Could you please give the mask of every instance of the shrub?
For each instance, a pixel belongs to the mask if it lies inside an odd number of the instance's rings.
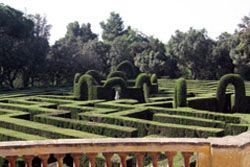
[[[85,74],[81,76],[79,80],[78,84],[76,88],[75,94],[74,94],[77,99],[82,100],[92,100],[94,97],[94,93],[93,89],[94,81],[93,77],[87,74]]]
[[[127,77],[125,73],[121,71],[114,71],[110,73],[107,77],[107,79],[109,79],[115,77],[120,77],[126,81],[127,79]]]
[[[138,75],[136,79],[135,86],[137,88],[143,88],[143,84],[145,83],[149,85],[150,86],[151,85],[150,78],[148,75],[149,74],[143,73],[142,73]]]
[[[76,88],[80,77],[81,77],[81,74],[80,73],[76,73],[74,77],[73,90],[74,94],[76,93],[74,92],[78,89]]]
[[[118,71],[122,71],[126,74],[129,79],[131,79],[135,77],[135,72],[136,74],[135,69],[135,67],[134,66],[131,62],[126,60],[127,61],[122,61],[121,63],[117,65],[116,70]]]
[[[187,106],[187,102],[186,97],[187,99],[186,94],[187,96],[186,80],[183,78],[181,78],[177,80],[176,83],[175,87],[174,100],[174,104],[176,108],[178,107],[182,107]]]
[[[110,78],[107,80],[106,81],[104,84],[104,87],[107,87],[112,88],[116,86],[120,86],[122,89],[127,87],[127,83],[126,82],[123,78],[119,77],[114,77]]]
[[[194,98],[190,98],[187,100],[188,106],[189,107],[196,109],[203,110],[213,111],[217,111],[218,110],[217,107],[217,101],[216,97],[192,97]]]
[[[244,112],[243,109],[244,111],[245,96],[246,96],[244,80],[242,79],[240,75],[236,74],[227,74],[222,77],[221,78],[218,85],[216,97],[218,101],[218,108],[219,112],[230,112],[230,106],[227,104],[231,104],[226,101],[226,89],[229,84],[231,84],[234,86],[235,90],[235,100],[234,105],[231,110],[231,112]]]
[[[145,73],[142,73],[138,75],[136,79],[135,86],[136,88],[140,88],[143,89],[144,94],[144,98],[145,102],[149,102],[150,91],[151,83],[149,75]]]
[[[156,74],[152,74],[150,78],[151,84],[157,84],[157,75]]]
[[[99,72],[95,70],[89,70],[84,74],[87,74],[93,77],[98,84],[102,83],[101,82],[102,77],[101,76]]]

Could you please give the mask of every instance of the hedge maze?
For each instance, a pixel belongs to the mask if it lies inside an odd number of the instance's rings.
[[[104,80],[97,71],[88,71],[87,74],[76,74],[73,88],[63,89],[30,91],[2,94],[0,96],[0,138],[2,141],[11,140],[36,140],[66,138],[92,138],[115,137],[123,138],[130,137],[204,137],[234,135],[247,131],[250,124],[250,84],[243,82],[239,76],[230,74],[222,78],[221,81],[196,81],[181,79],[176,80],[162,79],[157,80],[157,76],[143,73],[139,74],[133,79],[128,79],[135,75],[134,71],[124,67],[123,63],[120,69],[125,69],[133,73],[128,76],[122,71],[117,71],[113,72]]]

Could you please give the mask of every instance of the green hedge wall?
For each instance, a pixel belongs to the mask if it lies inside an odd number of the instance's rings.
[[[75,120],[64,118],[57,117],[50,115],[38,115],[40,116],[36,116],[36,121],[43,123],[65,128],[75,129],[83,131],[101,135],[112,137],[135,137],[137,134],[137,130],[135,129],[136,128],[113,125],[105,123],[92,122],[88,121],[83,121]]]
[[[218,111],[221,112],[244,112],[245,98],[246,94],[244,81],[239,74],[227,74],[220,78],[220,80],[217,88],[217,92],[216,96],[218,101]],[[230,106],[226,100],[226,89],[229,84],[231,84],[234,86],[235,90],[235,100],[234,105],[230,111]]]
[[[183,107],[187,106],[187,91],[186,80],[183,78],[179,78],[176,82],[175,88],[174,101],[174,105],[176,108],[179,107]]]
[[[194,98],[190,98],[187,100],[188,106],[189,107],[196,109],[204,110],[213,111],[215,112],[218,111],[218,102],[216,98],[217,97],[192,97]]]

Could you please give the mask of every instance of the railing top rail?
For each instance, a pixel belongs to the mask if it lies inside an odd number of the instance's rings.
[[[20,141],[4,142],[0,142],[0,156],[27,155],[32,155],[53,154],[80,153],[101,153],[114,152],[112,153],[131,152],[135,153],[138,152],[165,152],[169,151],[194,152],[203,152],[205,153],[210,151],[211,147],[236,147],[240,148],[245,146],[250,145],[250,131],[237,136],[229,136],[221,138],[210,138],[206,139],[194,138],[122,138],[112,138],[90,139],[65,139],[53,140],[31,141]]]

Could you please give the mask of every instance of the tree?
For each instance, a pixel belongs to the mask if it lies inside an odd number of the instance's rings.
[[[212,54],[213,54],[213,58],[214,64],[217,66],[213,67],[216,69],[216,79],[218,79],[222,77],[223,75],[234,72],[234,65],[232,60],[230,57],[230,52],[232,40],[232,35],[228,33],[224,32],[219,36],[215,46],[214,46]]]
[[[106,45],[98,41],[97,34],[93,33],[91,29],[91,25],[88,23],[80,26],[78,22],[73,22],[68,24],[67,29],[67,33],[66,31],[65,37],[57,41],[51,48],[50,52],[48,56],[49,68],[49,75],[51,82],[55,85],[59,85],[63,83],[72,83],[72,76],[77,72],[84,72],[90,69],[103,69],[102,61],[104,61],[108,48],[106,48]]]
[[[26,58],[24,54],[27,52],[26,44],[26,40],[33,36],[33,31],[34,23],[29,19],[25,17],[23,13],[8,6],[1,4],[0,5],[0,61],[0,85],[2,86],[3,84],[8,87],[14,88],[14,81],[26,62]]]
[[[239,24],[239,30],[235,32],[232,43],[232,48],[230,51],[230,56],[232,59],[235,66],[235,72],[240,74],[244,79],[250,80],[250,46],[249,48],[250,40],[250,16],[246,16],[242,18],[242,23]]]
[[[136,56],[134,57],[135,65],[141,70],[139,71],[150,73],[155,73],[158,75],[167,75],[171,77],[175,77],[176,76],[178,71],[177,66],[172,63],[174,63],[171,59],[171,57],[166,55],[165,45],[160,41],[159,40],[152,37],[147,37],[147,41],[146,39],[142,44],[143,48],[141,52],[136,53]]]
[[[167,45],[167,54],[173,56],[177,61],[182,74],[193,79],[213,79],[214,75],[214,68],[213,70],[214,65],[212,59],[212,49],[215,44],[213,40],[212,40],[208,37],[205,29],[200,30],[196,30],[192,28],[190,28],[188,32],[182,32],[177,30],[175,34],[175,36],[172,36]]]
[[[33,21],[34,25],[33,32],[33,36],[26,40],[26,53],[24,54],[26,58],[26,62],[23,67],[22,70],[22,77],[23,87],[28,87],[30,83],[32,87],[33,86],[36,79],[38,81],[42,79],[45,75],[46,59],[49,49],[49,45],[48,41],[50,34],[51,25],[47,23],[47,21],[46,17],[43,17],[38,14],[34,14],[36,15],[28,15],[28,19],[29,18]]]
[[[114,12],[111,12],[109,17],[106,22],[101,22],[100,25],[103,30],[102,36],[103,40],[108,41],[112,41],[117,37],[123,35],[125,31],[123,21],[119,14]]]

